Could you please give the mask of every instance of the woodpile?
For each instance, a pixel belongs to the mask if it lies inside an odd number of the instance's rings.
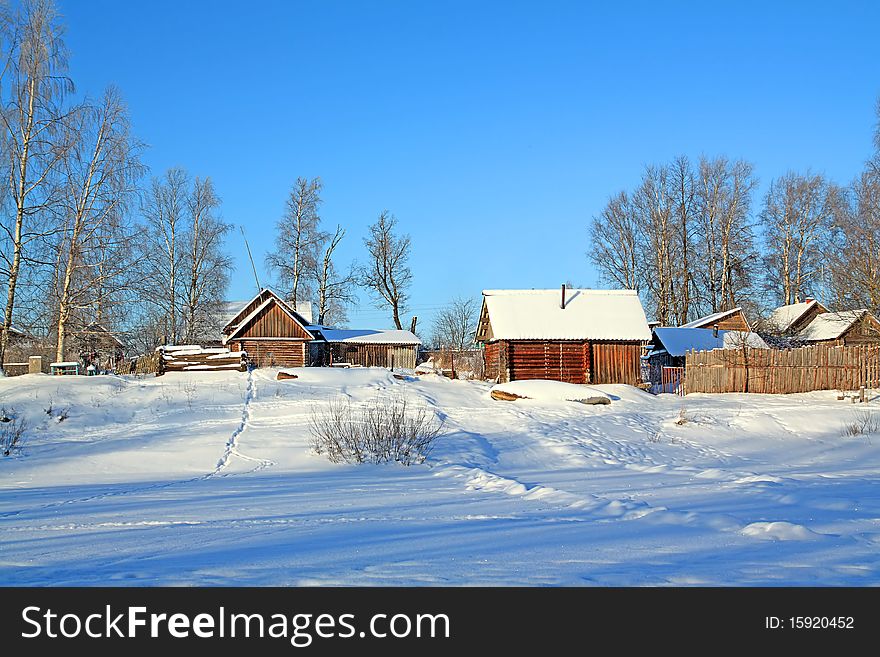
[[[177,347],[161,347],[156,350],[160,357],[157,376],[168,372],[199,371],[212,371],[229,370],[246,371],[248,361],[246,352],[234,352],[221,348],[212,348],[204,349],[196,345],[188,345],[183,348]]]
[[[279,371],[276,376],[276,380],[287,380],[298,379],[298,375],[289,373],[283,371]]]

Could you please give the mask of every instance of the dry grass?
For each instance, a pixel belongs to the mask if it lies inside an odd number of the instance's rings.
[[[383,398],[377,397],[372,402],[360,407],[353,406],[349,399],[336,399],[327,405],[313,408],[310,428],[312,436],[311,445],[317,454],[326,454],[330,461],[340,463],[374,463],[397,462],[407,466],[422,463],[430,453],[434,440],[442,433],[444,422],[436,414],[423,406],[411,408],[405,397]]]

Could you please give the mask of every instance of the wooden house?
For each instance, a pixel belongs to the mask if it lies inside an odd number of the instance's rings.
[[[776,308],[771,314],[767,322],[767,332],[784,336],[794,336],[798,334],[818,316],[830,312],[827,308],[815,299],[808,297],[805,301]]]
[[[855,345],[880,344],[880,321],[866,309],[849,311],[835,312],[826,312],[816,315],[795,337],[803,342],[813,344]]]
[[[421,340],[413,333],[405,330],[338,329],[322,326],[310,326],[310,331],[315,338],[310,344],[310,366],[327,366],[345,364],[369,367],[373,366],[393,368],[415,368]]]
[[[308,331],[309,321],[292,309],[280,296],[268,289],[264,289],[245,305],[223,326],[223,344],[232,350],[246,351],[251,362],[258,365],[278,365],[288,367],[304,367],[308,361],[308,343],[313,340],[313,335]]]
[[[125,356],[126,344],[119,336],[101,324],[92,323],[72,333],[72,344],[79,351],[80,357],[85,367],[92,366],[98,370],[115,370],[125,362]]]
[[[564,287],[550,290],[484,290],[476,340],[483,346],[486,377],[501,382],[526,379],[549,379],[577,383],[624,383],[636,385],[640,382],[640,358],[643,346],[651,337],[644,312],[636,292],[631,290],[606,290],[568,289]]]
[[[681,328],[690,328],[713,329],[751,332],[752,329],[743,312],[742,307],[737,307],[732,309],[711,314],[682,325]]]

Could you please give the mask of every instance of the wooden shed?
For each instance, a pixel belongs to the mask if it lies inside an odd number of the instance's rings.
[[[288,367],[301,367],[306,365],[308,353],[307,345],[314,338],[307,328],[309,322],[289,306],[280,296],[268,289],[264,289],[248,302],[223,328],[223,344],[232,350],[246,351],[251,362],[264,366],[278,365]]]
[[[868,309],[834,312],[827,312],[816,315],[795,337],[806,343],[815,344],[829,344],[849,346],[854,345],[880,344],[880,321]]]
[[[607,290],[567,289],[564,285],[561,289],[541,290],[484,290],[476,340],[483,345],[486,377],[501,382],[526,379],[547,379],[578,383],[624,383],[635,385],[640,382],[640,358],[643,347],[652,337],[637,292],[630,290]]]
[[[741,307],[737,307],[732,309],[718,312],[700,318],[682,325],[681,328],[691,328],[712,329],[742,331],[748,332],[752,330],[751,326],[747,320]]]
[[[404,330],[340,329],[313,325],[310,330],[316,339],[310,344],[310,364],[317,366],[337,365],[343,363],[368,367],[415,368],[418,351],[421,341],[414,333]]]

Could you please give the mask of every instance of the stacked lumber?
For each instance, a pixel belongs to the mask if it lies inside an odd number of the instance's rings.
[[[228,370],[247,371],[247,353],[242,351],[233,351],[223,348],[203,348],[198,345],[186,345],[182,346],[165,346],[157,348],[160,358],[160,373],[188,371],[209,371]]]

